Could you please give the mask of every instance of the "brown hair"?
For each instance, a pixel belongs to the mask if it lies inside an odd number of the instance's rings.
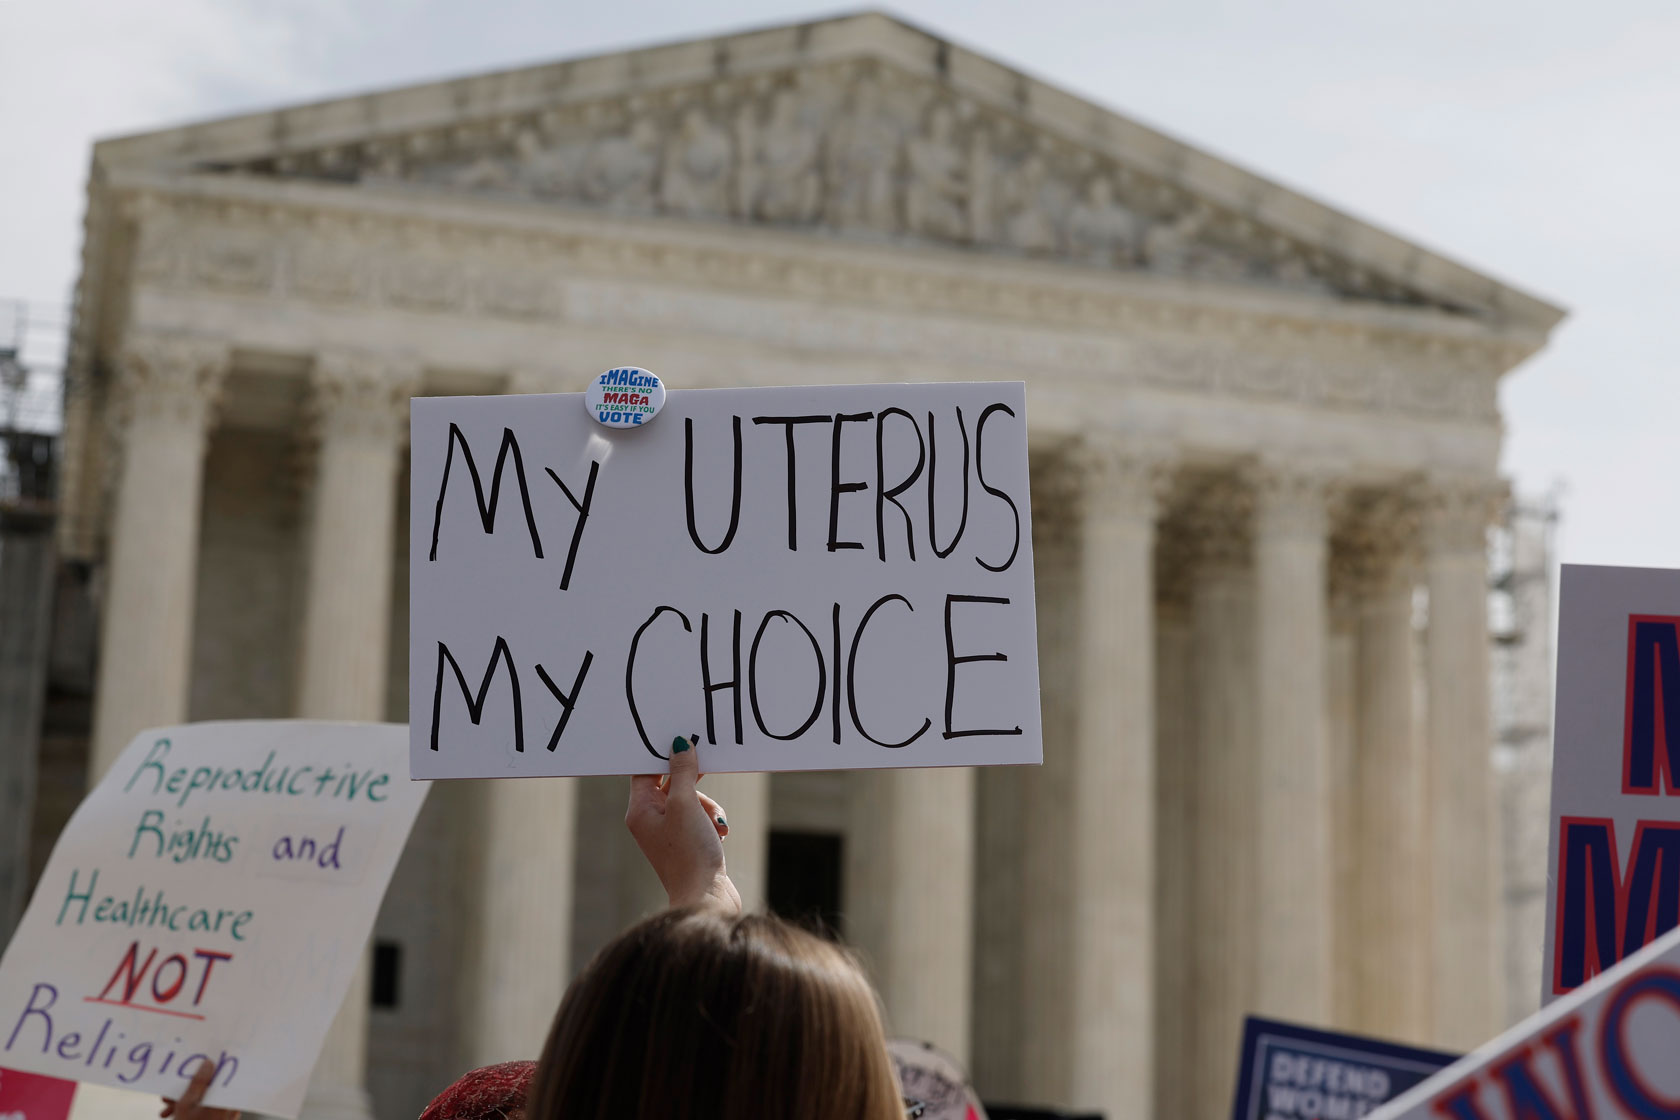
[[[787,1117],[803,1120],[903,1120],[903,1107],[888,1054],[875,992],[847,951],[771,916],[726,917],[709,911],[672,910],[636,925],[604,948],[567,990],[537,1066],[527,1112],[528,1120],[740,1120]]]

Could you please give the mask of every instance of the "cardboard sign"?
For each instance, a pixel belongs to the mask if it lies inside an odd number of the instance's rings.
[[[1680,962],[1680,932],[1676,930],[1372,1114],[1368,1120],[1605,1120],[1623,1117],[1650,1120],[1680,1116]]]
[[[414,399],[412,409],[410,676],[411,772],[421,778],[662,773],[673,737],[700,734],[703,768],[723,772],[1030,763],[1041,761],[1024,385],[1005,383],[672,391],[656,420],[618,431],[598,425],[579,395]]]
[[[1457,1055],[1396,1044],[1362,1036],[1314,1029],[1250,1016],[1246,1018],[1232,1120],[1354,1120],[1416,1085],[1457,1059]]]
[[[1680,571],[1565,565],[1561,577],[1547,919],[1543,1000],[1566,994],[1680,924]]]
[[[208,1104],[295,1118],[331,1019],[345,997],[382,897],[428,787],[403,775],[406,731],[402,726],[288,721],[200,723],[144,732],[130,744],[66,825],[18,929],[0,961],[0,1064],[27,1072],[174,1097],[206,1057],[217,1065]]]
[[[70,1113],[77,1086],[76,1082],[0,1067],[0,1120],[66,1120]]]

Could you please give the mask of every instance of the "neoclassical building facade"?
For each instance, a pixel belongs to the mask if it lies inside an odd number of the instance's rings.
[[[66,416],[62,550],[101,571],[102,638],[91,756],[97,773],[139,728],[190,719],[291,716],[406,718],[406,400],[416,394],[575,391],[600,368],[635,362],[683,387],[958,379],[1025,380],[1031,433],[1046,762],[1042,769],[708,777],[731,817],[729,861],[749,901],[828,912],[874,968],[894,1031],[932,1040],[966,1060],[986,1098],[1103,1110],[1110,1118],[1217,1116],[1227,1109],[1242,1015],[1250,1011],[1455,1047],[1477,1045],[1502,1025],[1499,895],[1490,749],[1484,532],[1501,499],[1499,379],[1544,345],[1558,308],[1001,65],[882,15],[865,14],[335,100],[108,141],[94,149]],[[570,972],[658,897],[622,832],[618,780],[439,784],[381,915],[366,981],[346,1001],[316,1072],[309,1114],[403,1120],[464,1065],[533,1055]]]

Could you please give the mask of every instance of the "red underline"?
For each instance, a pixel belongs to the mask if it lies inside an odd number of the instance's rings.
[[[201,1021],[206,1018],[202,1015],[171,1010],[163,1008],[108,1000],[96,997],[84,997],[84,1002],[91,1002],[162,1014]]]

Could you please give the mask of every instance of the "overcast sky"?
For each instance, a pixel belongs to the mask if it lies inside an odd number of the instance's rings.
[[[1680,330],[1680,7],[1671,0],[1554,3],[1550,0],[1409,0],[1405,4],[1310,0],[1033,0],[903,0],[890,10],[929,29],[1285,183],[1571,309],[1549,348],[1505,381],[1506,467],[1524,493],[1565,485],[1562,554],[1569,561],[1680,567],[1680,388],[1674,361]],[[835,9],[758,0],[615,0],[610,4],[483,0],[0,0],[0,298],[28,298],[43,317],[33,353],[56,362],[61,348],[49,328],[66,304],[77,266],[88,146],[95,138],[326,96],[829,14]]]

